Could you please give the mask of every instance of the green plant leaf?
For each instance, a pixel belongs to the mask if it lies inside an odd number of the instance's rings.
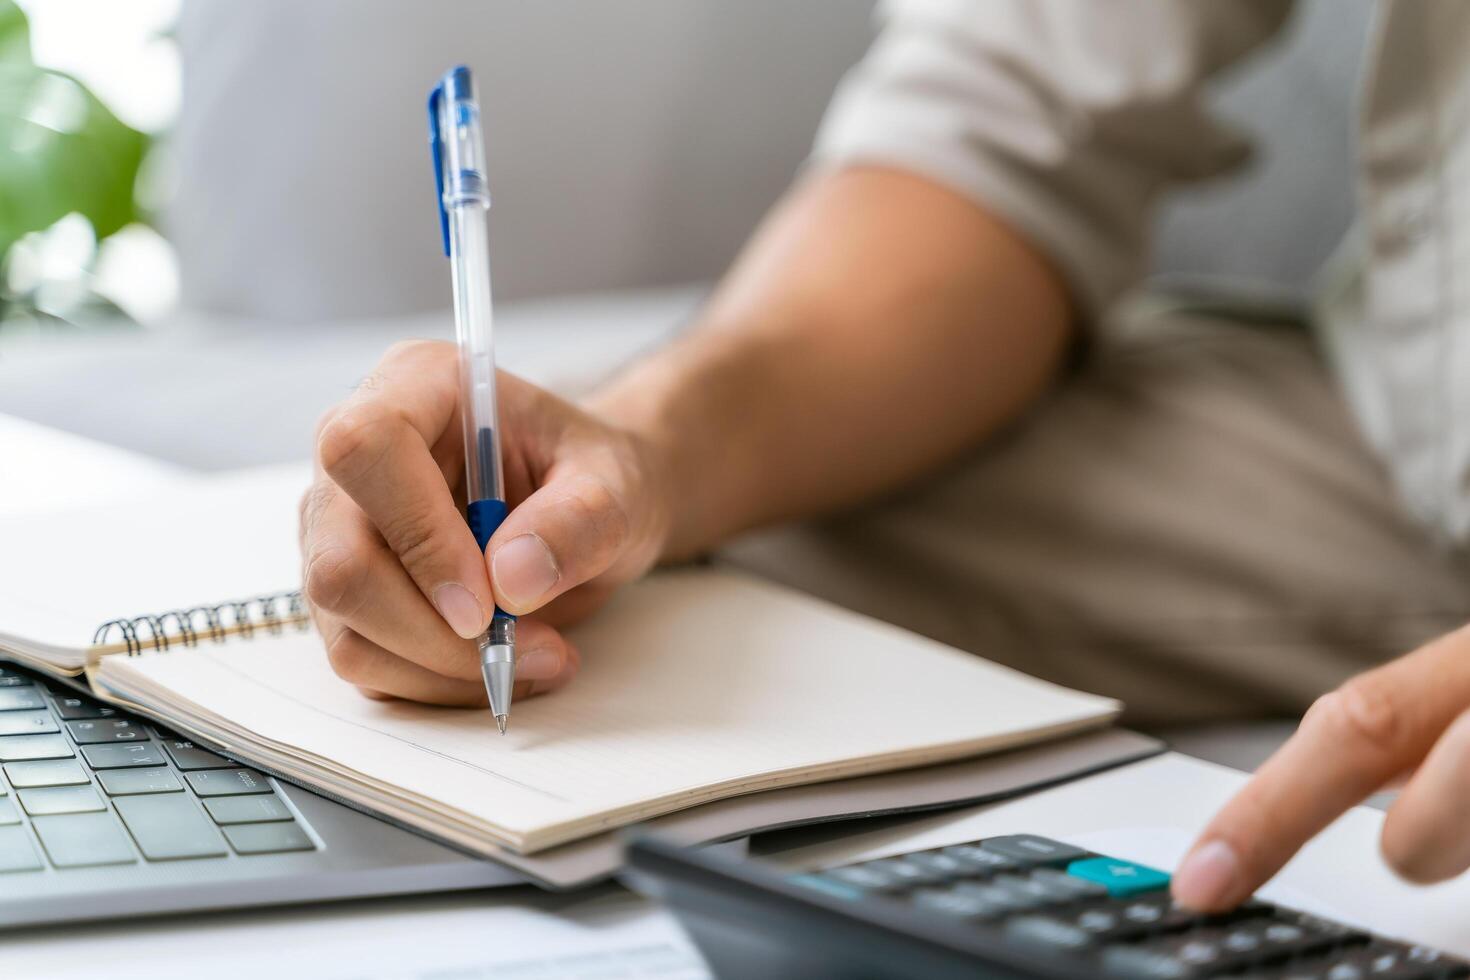
[[[138,170],[149,143],[148,137],[124,124],[75,78],[35,67],[24,42],[27,32],[25,19],[10,0],[0,0],[0,256],[25,234],[46,228],[70,212],[79,212],[91,222],[99,240],[139,218],[134,191]]]

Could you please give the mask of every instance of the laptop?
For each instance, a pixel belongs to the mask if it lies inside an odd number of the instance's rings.
[[[167,729],[95,700],[80,690],[10,665],[0,667],[0,929],[87,920],[521,884],[525,880],[506,867],[476,858],[234,762]]]

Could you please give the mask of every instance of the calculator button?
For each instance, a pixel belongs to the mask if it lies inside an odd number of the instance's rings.
[[[90,779],[76,759],[60,760],[44,760],[9,763],[4,766],[4,771],[12,786],[18,789],[34,787],[86,784]]]
[[[53,700],[57,710],[63,720],[73,720],[111,717],[117,715],[117,709],[104,705],[89,698],[72,695],[56,695]]]
[[[23,734],[57,733],[60,729],[48,710],[36,710],[34,711],[16,711],[0,713],[0,736]]]
[[[1033,910],[1045,905],[1046,901],[1024,890],[992,882],[960,881],[953,890],[976,897],[996,906],[1006,914]]]
[[[1162,889],[1168,886],[1170,879],[1168,874],[1136,863],[1103,857],[1095,857],[1069,863],[1066,874],[1104,886],[1110,894],[1121,897]]]
[[[0,826],[20,823],[21,818],[19,811],[13,799],[9,797],[0,797]]]
[[[1029,878],[1040,886],[1046,888],[1058,902],[1103,897],[1109,894],[1108,889],[1102,884],[1052,868],[1039,868],[1032,872]]]
[[[113,816],[108,813],[82,813],[33,818],[32,824],[53,864],[61,868],[130,863],[137,861],[134,853]]]
[[[904,858],[891,858],[874,861],[860,866],[878,870],[889,875],[901,886],[915,886],[941,880],[943,876],[934,873],[920,865],[909,861]]]
[[[998,917],[1006,912],[1006,908],[972,893],[952,889],[944,891],[924,888],[914,893],[913,900],[915,906],[923,910],[971,920],[978,920]]]
[[[75,756],[71,746],[65,737],[59,734],[17,735],[0,737],[0,762],[8,762],[39,759],[69,758]]]
[[[227,826],[223,828],[225,835],[236,852],[243,855],[275,853],[309,850],[313,850],[315,845],[301,827],[293,821],[288,823],[270,823]]]
[[[859,865],[831,869],[823,873],[825,877],[840,882],[845,886],[870,891],[885,891],[899,889],[905,887],[904,882],[888,871],[868,865]]]
[[[1175,958],[1164,953],[1134,946],[1113,946],[1105,949],[1102,954],[1102,965],[1107,975],[1132,980],[1184,980],[1202,973]]]
[[[919,866],[936,875],[946,878],[967,876],[974,873],[971,864],[959,858],[940,851],[930,851],[910,854],[905,856],[905,860]]]
[[[227,768],[233,767],[237,764],[218,754],[198,747],[192,741],[183,739],[169,739],[162,744],[179,769],[186,771]]]
[[[119,797],[113,802],[141,851],[149,860],[164,860],[221,856],[228,853],[217,829],[199,810],[191,798],[181,794],[158,794]]]
[[[98,770],[141,766],[158,766],[165,765],[165,759],[155,746],[150,743],[138,744],[99,744],[82,746],[82,753],[91,767]]]
[[[43,866],[25,828],[21,826],[0,826],[0,873],[31,871],[41,870]]]
[[[131,795],[183,791],[183,785],[176,774],[167,767],[141,767],[99,771],[97,779],[106,793],[111,796]]]
[[[292,819],[292,814],[280,798],[273,795],[229,796],[210,798],[203,800],[206,809],[218,825],[287,821]]]
[[[809,874],[791,876],[788,880],[792,883],[829,895],[847,900],[861,900],[864,896],[864,891],[845,884],[826,875]]]
[[[1077,847],[1034,835],[1021,834],[987,839],[980,842],[980,849],[1004,855],[1024,865],[1049,864],[1061,864],[1088,858],[1088,853]]]
[[[19,710],[32,710],[45,708],[45,702],[39,690],[33,685],[24,686],[6,687],[0,688],[0,712]]]
[[[1005,928],[1009,938],[1032,944],[1073,951],[1084,949],[1094,943],[1094,937],[1085,930],[1057,919],[1043,916],[1024,915],[1015,917],[1007,922]]]
[[[148,736],[140,723],[128,719],[118,718],[100,718],[67,722],[67,727],[73,738],[79,745],[116,742],[131,742],[146,741]]]
[[[970,866],[972,874],[987,874],[1013,870],[1020,868],[1020,863],[1013,859],[995,851],[986,850],[975,844],[962,844],[945,847],[941,853],[953,857]]]

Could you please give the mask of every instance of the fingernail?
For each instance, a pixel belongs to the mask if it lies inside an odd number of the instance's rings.
[[[492,576],[499,595],[516,611],[528,610],[538,605],[540,600],[558,581],[560,574],[554,559],[542,540],[532,532],[514,538],[498,549],[492,560]]]
[[[433,593],[434,604],[444,619],[457,634],[468,639],[477,637],[486,625],[486,617],[482,606],[472,593],[458,583],[446,583],[437,587]]]
[[[1189,854],[1173,878],[1173,895],[1179,903],[1191,908],[1205,910],[1217,907],[1229,898],[1240,874],[1240,862],[1233,848],[1223,840],[1213,840],[1202,845]]]
[[[548,680],[555,678],[560,672],[562,664],[561,659],[556,653],[550,650],[534,650],[530,651],[518,651],[516,663],[516,679],[525,681]]]

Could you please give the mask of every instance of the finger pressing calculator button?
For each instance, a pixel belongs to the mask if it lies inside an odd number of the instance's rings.
[[[148,737],[141,723],[121,718],[100,718],[67,722],[67,727],[73,738],[78,744],[90,744],[116,742],[135,742],[146,741]]]
[[[6,764],[4,770],[12,786],[17,789],[35,787],[84,784],[90,781],[82,767],[75,759],[18,762]]]
[[[246,824],[223,827],[224,833],[237,853],[244,855],[289,852],[315,849],[310,838],[297,823],[285,823]]]
[[[75,756],[71,746],[65,737],[59,734],[19,735],[0,737],[0,762],[8,762],[39,759],[69,758]]]
[[[184,775],[196,793],[202,797],[271,793],[272,790],[264,775],[254,770],[239,768],[224,770],[205,770],[188,772]]]
[[[134,744],[98,744],[82,746],[82,753],[91,767],[98,770],[142,766],[161,766],[166,764],[165,759],[152,743],[136,743]]]
[[[237,764],[215,753],[198,747],[192,741],[183,739],[169,739],[162,744],[179,769],[186,771],[227,768],[233,767]]]
[[[1088,852],[1068,844],[1034,835],[1022,834],[987,839],[980,842],[980,849],[1004,855],[1026,865],[1067,863],[1088,857]]]
[[[1066,874],[1104,886],[1111,895],[1126,896],[1162,889],[1168,886],[1170,877],[1167,873],[1131,862],[1105,857],[1096,857],[1073,862],[1068,865]]]

